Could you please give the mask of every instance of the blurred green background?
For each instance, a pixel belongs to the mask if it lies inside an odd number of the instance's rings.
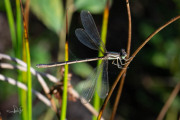
[[[133,60],[128,69],[122,95],[121,97],[116,116],[116,120],[125,119],[125,120],[140,119],[152,120],[156,118],[176,84],[180,82],[180,21],[177,21],[166,28],[156,35],[138,54]],[[36,69],[35,64],[56,62],[58,59],[60,33],[64,24],[64,9],[66,1],[54,0],[44,0],[43,2],[38,0],[31,0],[29,23],[29,35],[31,58],[32,62],[31,65],[38,71],[51,73],[51,74],[56,76],[58,70],[57,68],[45,69]],[[132,16],[132,36],[131,53],[135,51],[148,36],[159,27],[172,18],[179,14],[180,14],[180,0],[165,0],[167,1],[159,0],[136,0],[134,1],[130,1],[131,12]],[[74,32],[76,28],[82,27],[79,14],[80,10],[85,9],[89,10],[92,14],[99,31],[101,31],[102,19],[102,14],[105,4],[105,0],[75,0],[73,4],[77,10],[73,14],[70,25],[69,34],[70,57],[73,59],[80,58],[89,58],[97,56],[97,52],[89,49],[78,41]],[[120,51],[121,48],[126,48],[127,43],[128,23],[126,7],[126,1],[114,0],[111,5],[109,18],[107,38],[107,42],[106,46],[108,51]],[[0,0],[0,52],[9,55],[14,56],[12,46],[4,3],[4,0]],[[6,83],[0,81],[0,112],[5,109],[14,104],[17,104],[17,88]],[[72,80],[72,84],[77,85],[76,81],[80,81],[89,75],[93,67],[97,66],[95,61],[89,64],[77,64],[70,66],[73,75]],[[178,94],[168,111],[165,118],[167,120],[177,120],[180,115],[180,94]],[[34,98],[33,107],[33,119],[40,119],[50,109],[38,100]],[[79,113],[74,113],[78,108],[79,104],[75,107],[70,107],[77,103],[69,102],[67,118],[71,120],[83,120],[83,115],[86,115],[86,120],[90,118],[90,113],[85,114]],[[110,88],[117,76],[120,70],[116,68],[116,66],[109,64],[109,74]],[[111,98],[109,106],[106,110],[105,117],[109,118],[110,112],[113,106],[114,100],[116,96],[116,90]],[[0,68],[0,73],[9,77],[16,78],[16,71],[5,70]],[[39,91],[43,91],[35,77],[33,78],[33,88]],[[9,119],[18,119],[18,114],[5,116]],[[15,15],[15,4],[13,0],[10,1]],[[48,83],[49,87],[53,85],[52,83]]]

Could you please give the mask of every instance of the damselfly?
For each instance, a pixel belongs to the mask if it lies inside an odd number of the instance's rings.
[[[98,93],[101,98],[105,98],[107,95],[109,90],[108,73],[108,60],[113,60],[112,64],[116,65],[118,68],[122,68],[124,64],[122,61],[122,60],[127,61],[126,57],[127,55],[124,49],[121,50],[119,54],[119,52],[111,52],[107,51],[104,44],[101,39],[98,31],[92,16],[89,11],[81,11],[80,17],[81,15],[81,21],[84,28],[85,29],[79,28],[74,31],[79,41],[83,44],[91,49],[99,51],[98,50],[104,55],[101,57],[91,58],[79,60],[71,61],[60,62],[48,64],[38,64],[37,67],[39,68],[43,68],[59,66],[68,64],[72,64],[76,63],[85,62],[91,61],[102,60],[101,64],[98,66],[94,72],[87,81],[88,83],[88,81],[90,82],[83,86],[85,89],[86,87],[89,88],[85,91],[81,91],[84,93],[80,94],[89,102],[91,99],[94,93],[94,91],[96,87],[96,83],[98,78],[101,73],[102,77],[101,88],[100,88]]]

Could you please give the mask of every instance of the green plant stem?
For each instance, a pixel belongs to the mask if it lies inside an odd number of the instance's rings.
[[[18,0],[16,0],[16,23],[17,39],[17,55],[16,57],[20,59],[22,59],[22,40],[23,42],[22,37],[22,32],[23,30],[22,25],[21,10],[20,5],[20,1]],[[23,111],[21,115],[21,119],[23,120],[27,120],[28,111],[27,110],[27,94],[25,90],[19,89],[18,91],[19,99],[19,103],[20,105],[23,109]],[[23,80],[23,74],[27,74],[25,72],[19,71],[18,72],[18,81],[25,83]]]
[[[61,116],[61,120],[65,120],[66,118],[67,105],[67,101],[68,91],[67,92],[68,88],[68,64],[66,65],[65,66],[64,78],[63,85],[63,94],[62,101]],[[66,12],[66,35],[65,50],[65,61],[68,61],[69,60],[68,49],[68,16],[67,18],[68,14],[68,11],[67,13],[68,10]]]
[[[11,5],[9,0],[5,0],[5,6],[8,19],[8,20],[10,31],[12,41],[13,47],[15,53],[15,57],[17,54],[16,45],[17,47],[16,42],[16,33],[15,28],[13,15]]]
[[[32,82],[30,68],[31,65],[30,60],[31,62],[30,57],[29,44],[27,40],[26,42],[26,48],[27,62],[27,73],[28,87],[28,119],[31,120],[32,120]]]
[[[64,79],[63,84],[63,94],[62,101],[61,116],[61,120],[65,120],[66,119],[66,115],[67,101],[67,95],[68,81],[68,65],[65,65]],[[65,52],[65,57],[65,61],[68,61],[68,55],[68,50],[67,49],[64,51],[67,51],[67,52]],[[66,45],[67,47],[67,42]]]
[[[66,119],[66,115],[67,101],[67,93],[68,79],[68,65],[65,65],[65,69],[64,78],[63,86],[64,84],[63,91],[63,97],[61,98],[63,98],[62,102],[61,115],[61,120],[65,120]]]
[[[24,24],[24,35],[25,49],[26,54],[27,68],[27,82],[28,86],[27,84],[28,88],[28,98],[27,96],[28,104],[28,120],[32,120],[32,84],[31,73],[30,69],[31,65],[30,54],[29,44],[28,37],[27,26],[26,28],[25,18],[24,20],[23,18]],[[23,14],[23,9],[22,12]],[[24,14],[23,17],[24,18]]]
[[[24,44],[23,48],[25,48],[25,52],[24,53],[26,54],[23,54],[23,57],[27,59],[24,61],[27,61],[27,79],[28,93],[28,97],[27,95],[28,103],[27,101],[28,105],[28,117],[27,115],[28,120],[32,120],[32,84],[31,73],[30,69],[31,65],[30,54],[29,44],[28,35],[28,31],[26,23],[23,9],[22,2],[21,0],[20,0],[21,10],[23,18],[24,33],[23,36],[24,34],[23,43],[24,41],[23,46]]]
[[[109,10],[109,0],[108,0],[106,6],[105,11],[104,9],[103,22],[102,27],[101,38],[103,43],[106,44],[107,29],[108,25]],[[93,104],[94,108],[98,111],[100,108],[100,103],[101,101],[96,91],[94,95],[94,100]],[[102,77],[102,72],[101,70],[101,74],[100,74],[97,82],[97,86],[100,87],[101,87]],[[102,60],[98,60],[97,66],[99,66],[102,62]],[[100,51],[98,56],[102,56],[103,55]],[[93,116],[93,120],[96,120],[96,118],[97,117]],[[101,48],[100,48],[100,49],[104,50]]]
[[[21,13],[20,4],[19,0],[16,0],[16,18],[17,32],[17,56],[16,57],[20,59],[21,59],[22,55],[21,57],[22,53],[22,22]]]

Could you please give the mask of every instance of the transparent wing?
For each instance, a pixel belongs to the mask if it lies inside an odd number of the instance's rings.
[[[92,16],[89,11],[81,11],[81,18],[82,24],[85,30],[89,36],[94,42],[94,43],[98,45],[99,48],[102,48],[104,52],[108,51],[105,49],[105,45],[103,43],[101,39],[98,31]]]
[[[99,97],[103,99],[104,98],[108,95],[109,89],[108,73],[108,60],[104,60],[103,67],[103,69],[101,69],[101,72],[99,76],[103,78],[102,79],[100,86],[97,86],[97,92],[99,96]]]
[[[99,76],[99,75],[101,72],[102,71],[104,62],[102,60],[102,63],[93,71],[87,80],[83,81],[83,83],[81,85],[80,96],[84,98],[86,101],[82,100],[83,103],[90,102],[92,98],[97,84],[97,80]]]
[[[75,30],[75,33],[79,41],[83,44],[91,49],[95,50],[99,50],[99,48],[98,44],[95,43],[89,36],[84,29],[79,28]]]

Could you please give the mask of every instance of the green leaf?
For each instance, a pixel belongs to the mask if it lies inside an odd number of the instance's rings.
[[[46,63],[50,62],[50,60],[51,56],[49,52],[50,50],[48,44],[49,43],[44,42],[40,42],[42,43],[38,43],[36,46],[32,46],[31,49],[31,53],[32,53],[31,57],[32,57],[34,61],[38,61],[38,63]],[[37,62],[34,63],[37,64]]]
[[[63,16],[63,12],[62,1],[60,0],[42,0],[44,1],[38,0],[31,0],[31,4],[30,6],[32,11],[46,26],[53,31],[57,33],[59,33],[59,32],[62,27]]]
[[[167,59],[163,53],[158,53],[158,52],[154,54],[152,58],[152,62],[157,66],[158,66],[162,68],[167,68]]]
[[[106,0],[75,0],[75,5],[78,10],[83,10],[83,9],[91,11],[91,13],[102,13],[102,12],[104,9],[106,4]]]
[[[156,28],[152,27],[153,26],[146,23],[141,23],[140,28],[139,26],[139,31],[141,31],[141,36],[144,38],[142,39],[146,39],[149,35],[155,31],[155,29]],[[161,44],[163,41],[163,39],[161,35],[159,34],[161,33],[157,34],[150,40],[151,44],[152,42],[154,46],[155,44],[158,48],[160,43]]]

